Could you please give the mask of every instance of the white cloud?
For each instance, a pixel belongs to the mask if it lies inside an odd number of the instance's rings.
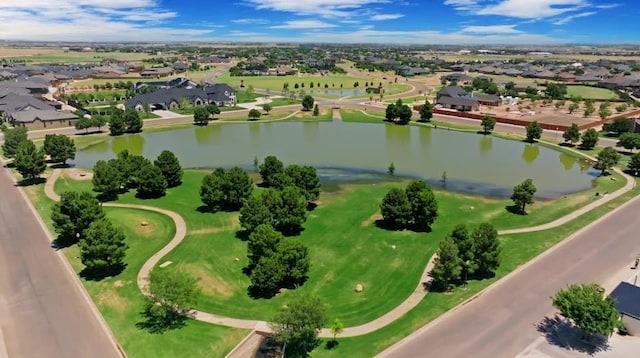
[[[311,15],[327,17],[350,17],[356,15],[356,10],[361,9],[367,5],[389,3],[391,0],[244,0],[244,3],[260,10],[270,10],[288,12],[303,15]]]
[[[270,21],[266,19],[252,18],[244,18],[240,19],[235,19],[230,21],[237,24],[256,25],[265,25],[270,23]]]
[[[477,15],[496,15],[529,19],[557,16],[568,12],[572,12],[584,8],[588,3],[584,0],[505,0],[495,5],[489,5],[477,11]]]
[[[596,14],[596,12],[594,11],[590,11],[588,12],[584,12],[571,15],[567,16],[557,19],[552,22],[555,25],[563,25],[568,23],[574,20],[574,19],[591,16]]]
[[[404,17],[404,15],[402,14],[378,14],[371,16],[370,20],[376,21],[393,20],[398,19]]]
[[[519,34],[523,32],[516,29],[515,28],[516,25],[490,25],[488,26],[468,26],[463,28],[460,32],[463,33],[486,34]]]
[[[478,0],[445,0],[444,3],[445,5],[449,5],[455,8],[456,10],[461,11],[469,11],[477,9],[479,5],[478,4]]]
[[[321,21],[317,20],[291,20],[293,21],[288,21],[281,25],[271,26],[271,28],[276,29],[315,29],[330,28],[338,26]]]
[[[160,7],[156,0],[71,0],[46,2],[41,0],[1,0],[0,5],[0,38],[7,40],[77,41],[171,41],[198,38],[211,34],[211,29],[170,28],[163,23],[177,17],[177,13]]]

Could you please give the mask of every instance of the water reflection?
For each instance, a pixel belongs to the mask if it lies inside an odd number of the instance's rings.
[[[527,163],[530,164],[534,163],[540,154],[540,147],[536,144],[525,144],[524,149],[522,155],[523,160]]]
[[[568,170],[572,169],[577,160],[576,158],[565,153],[560,153],[559,158],[560,162],[566,170]]]
[[[137,155],[142,155],[144,151],[145,139],[142,134],[131,134],[129,135],[124,135],[113,138],[111,147],[113,154],[117,155],[119,153],[124,150],[128,150],[130,154]]]
[[[492,149],[493,143],[493,137],[485,135],[484,135],[480,141],[480,153],[484,155],[486,155],[490,153]]]
[[[203,145],[209,144],[213,144],[217,142],[220,136],[221,132],[221,126],[217,125],[213,125],[211,126],[199,126],[194,129],[194,134],[196,143]]]

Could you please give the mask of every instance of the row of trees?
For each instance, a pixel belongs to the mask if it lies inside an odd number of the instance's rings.
[[[434,267],[431,273],[433,280],[433,288],[440,290],[448,290],[453,285],[465,283],[470,278],[480,279],[493,276],[500,263],[499,257],[501,250],[497,231],[491,224],[483,223],[471,232],[470,232],[465,224],[460,224],[455,227],[452,233],[447,235],[440,243]]]
[[[134,109],[128,109],[124,111],[116,108],[112,108],[112,113],[109,120],[109,128],[111,136],[117,136],[121,135],[125,133],[137,133],[141,131],[143,126],[143,122],[139,115],[138,111]]]
[[[400,98],[396,102],[388,105],[385,112],[385,119],[390,122],[393,122],[397,124],[407,124],[410,122],[412,115],[412,109],[408,105],[404,104]]]
[[[429,230],[436,219],[438,215],[438,205],[434,194],[430,186],[426,182],[419,180],[410,182],[405,189],[393,188],[385,195],[380,206],[381,213],[385,226],[394,229],[403,229],[409,227],[419,231]]]
[[[67,246],[77,242],[80,249],[80,257],[82,262],[86,267],[84,273],[87,277],[100,278],[119,273],[125,266],[124,260],[128,246],[125,241],[125,236],[123,231],[115,226],[107,219],[100,202],[94,196],[87,192],[66,192],[61,195],[61,200],[53,205],[51,217],[55,232],[59,235],[55,243],[59,246]]]
[[[13,164],[18,172],[27,180],[37,178],[46,170],[46,157],[48,156],[50,162],[54,163],[65,164],[67,160],[75,158],[76,149],[74,141],[67,136],[63,135],[50,134],[45,136],[44,144],[42,148],[37,148],[33,141],[27,138],[27,128],[16,128],[5,131],[5,141],[2,147],[4,154],[9,158],[14,158]]]
[[[207,125],[209,121],[215,119],[215,115],[221,113],[220,109],[214,102],[205,106],[196,107],[194,110],[194,123],[198,125]]]
[[[171,151],[166,150],[162,152],[153,163],[149,160],[139,155],[132,155],[126,150],[119,153],[117,158],[107,161],[101,160],[96,163],[93,169],[94,175],[92,179],[93,190],[101,194],[103,199],[114,199],[124,190],[131,188],[136,188],[138,196],[142,198],[165,196],[166,188],[180,185],[183,172],[178,159]]]

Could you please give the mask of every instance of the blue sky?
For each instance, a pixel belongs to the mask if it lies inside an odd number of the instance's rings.
[[[141,41],[158,42],[181,41],[264,41],[354,43],[491,44],[624,43],[640,43],[640,29],[636,25],[640,12],[640,1],[634,0],[370,0],[17,0],[0,0],[0,39],[48,41]]]

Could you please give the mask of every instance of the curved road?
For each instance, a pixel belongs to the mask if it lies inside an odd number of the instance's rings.
[[[18,357],[113,358],[122,356],[108,328],[63,256],[50,247],[47,234],[37,216],[13,181],[7,169],[0,166],[0,357]]]
[[[631,265],[634,259],[640,252],[640,242],[636,236],[640,229],[638,214],[640,210],[640,198],[636,198],[600,219],[595,221],[548,251],[488,288],[471,299],[445,314],[380,354],[379,357],[423,357],[437,347],[437,355],[443,357],[468,357],[481,358],[514,357],[541,335],[536,329],[536,324],[546,316],[553,315],[555,311],[552,307],[550,297],[570,283],[587,282],[605,282],[622,268]]]

